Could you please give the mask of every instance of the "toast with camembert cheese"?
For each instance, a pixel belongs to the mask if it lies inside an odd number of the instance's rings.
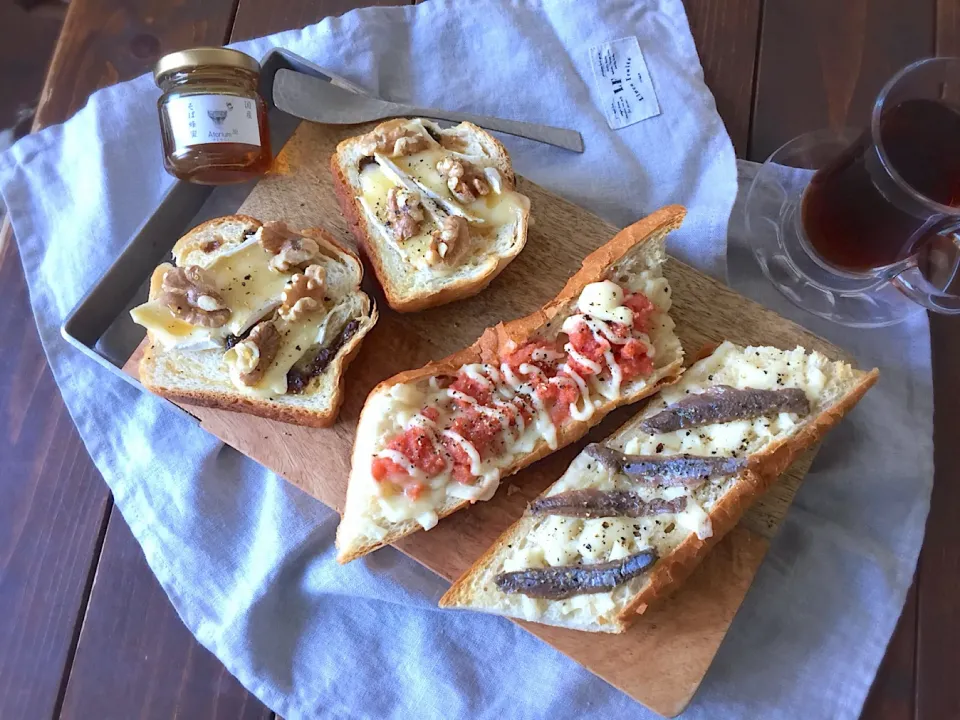
[[[188,233],[173,246],[174,264],[162,263],[152,275],[148,301],[130,311],[133,320],[147,328],[149,342],[139,366],[140,381],[150,390],[173,401],[238,411],[296,424],[318,427],[332,425],[341,404],[343,373],[377,318],[376,308],[360,287],[363,267],[357,257],[319,228],[293,232],[282,222],[263,223],[251,217],[238,215],[209,220]]]
[[[331,161],[335,190],[342,209],[375,272],[391,308],[403,312],[415,311],[469,297],[481,291],[520,253],[526,241],[530,200],[515,191],[515,178],[508,154],[502,144],[487,132],[467,121],[446,130],[423,118],[385,121],[369,133],[340,142]]]
[[[554,300],[532,315],[487,329],[474,345],[422,368],[398,374],[375,387],[365,402],[358,424],[344,514],[337,533],[338,560],[344,563],[418,530],[432,528],[438,520],[476,501],[490,499],[502,478],[578,439],[615,407],[638,400],[677,380],[682,368],[682,349],[668,313],[671,303],[670,288],[662,273],[665,237],[683,221],[685,209],[671,205],[626,228],[584,260],[583,265]]]
[[[685,579],[716,542],[732,529],[744,512],[803,451],[812,446],[850,410],[876,380],[878,371],[864,372],[799,347],[788,352],[772,347],[739,347],[726,341],[710,356],[690,366],[678,383],[666,388],[647,407],[602,443],[586,447],[567,469],[451,588],[440,601],[442,607],[468,608],[546,624],[594,632],[623,632],[652,602],[666,595]]]

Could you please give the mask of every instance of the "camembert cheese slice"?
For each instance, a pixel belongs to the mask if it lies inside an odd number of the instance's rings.
[[[529,209],[529,199],[524,195],[504,188],[496,168],[482,166],[481,158],[458,155],[437,145],[421,152],[390,158],[377,154],[372,162],[366,163],[359,174],[360,200],[368,219],[402,256],[404,260],[420,270],[430,267],[433,272],[444,269],[428,264],[429,251],[432,235],[449,215],[459,215],[467,220],[473,247],[462,260],[484,253],[486,243],[494,241],[498,231],[505,226],[518,223]],[[387,223],[387,195],[394,186],[419,193],[425,217],[418,234],[401,242],[396,241]],[[437,163],[452,155],[472,164],[482,171],[492,191],[470,203],[461,203],[451,192],[446,180],[437,169]],[[446,268],[452,271],[457,265]]]
[[[156,299],[132,309],[131,315],[135,322],[147,328],[166,349],[179,346],[202,347],[213,347],[229,335],[240,335],[279,306],[282,293],[292,274],[270,269],[269,264],[273,256],[259,244],[262,228],[246,241],[220,253],[205,269],[212,277],[226,307],[232,310],[227,322],[219,328],[207,328],[191,325],[179,319]]]

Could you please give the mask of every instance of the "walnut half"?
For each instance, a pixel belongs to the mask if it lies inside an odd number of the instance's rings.
[[[312,239],[300,236],[290,230],[283,221],[271,221],[264,224],[262,230],[259,242],[266,251],[274,255],[269,264],[270,269],[279,272],[288,272],[293,268],[302,266],[316,259],[320,253],[319,245]]]
[[[247,338],[237,343],[233,349],[235,356],[235,366],[238,372],[239,379],[244,385],[251,386],[260,381],[277,354],[280,343],[280,335],[273,322],[265,321],[254,326]]]
[[[263,249],[270,253],[275,255],[279,253],[286,241],[298,237],[288,227],[284,221],[267,221],[261,228],[260,233],[259,242]]]
[[[421,198],[419,193],[398,187],[390,187],[387,196],[387,220],[397,240],[401,242],[418,234],[420,229],[420,224],[424,218],[424,213],[421,204]]]
[[[386,127],[379,127],[364,137],[360,146],[360,151],[367,156],[377,153],[391,157],[410,155],[427,149],[429,142],[423,134],[399,124],[393,124]]]
[[[466,246],[469,241],[469,233],[467,221],[463,217],[457,216],[448,216],[444,221],[440,229],[433,232],[426,258],[428,264],[435,265],[444,261],[448,262]]]
[[[294,274],[285,287],[282,296],[282,303],[279,309],[279,313],[282,318],[290,322],[296,322],[307,314],[321,306],[326,292],[326,271],[321,265],[311,265],[302,273]]]
[[[488,182],[480,170],[467,161],[450,156],[439,161],[436,167],[441,176],[446,178],[448,187],[453,195],[462,203],[472,203],[479,197],[489,195],[490,187]]]
[[[225,307],[211,274],[199,266],[192,265],[183,268],[173,267],[165,273],[161,285],[161,293],[158,299],[161,305],[168,308],[178,318],[190,324],[210,328],[222,327],[230,317],[231,310]]]

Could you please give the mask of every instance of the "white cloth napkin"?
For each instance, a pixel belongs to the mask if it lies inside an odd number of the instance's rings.
[[[165,404],[115,379],[61,341],[58,327],[171,184],[160,168],[153,80],[143,77],[102,90],[69,123],[26,138],[0,158],[0,186],[14,223],[41,337],[68,408],[148,561],[185,623],[246,687],[284,717],[508,717],[513,718],[652,717],[641,706],[506,620],[477,614],[438,611],[435,604],[446,583],[389,547],[343,568],[332,562],[336,514],[207,434]],[[665,203],[682,202],[691,212],[671,251],[715,274],[722,274],[727,219],[737,188],[732,148],[706,86],[680,0],[619,0],[607,2],[430,2],[414,7],[365,10],[238,46],[257,57],[274,45],[285,46],[383,97],[578,128],[588,148],[582,156],[510,138],[506,140],[519,173],[622,225]],[[919,548],[932,477],[928,338],[924,320],[880,332],[853,332],[815,322],[786,305],[737,259],[732,265],[738,286],[853,350],[863,365],[881,364],[885,377],[847,421],[829,437],[687,717],[856,718],[902,604]],[[607,125],[590,63],[591,47],[634,35],[642,48],[662,114],[614,132]]]

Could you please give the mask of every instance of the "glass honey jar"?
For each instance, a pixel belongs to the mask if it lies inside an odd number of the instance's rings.
[[[257,91],[261,67],[255,59],[239,51],[216,47],[201,47],[169,54],[159,60],[154,70],[154,78],[162,93],[158,103],[165,169],[177,178],[196,183],[217,185],[241,182],[264,174],[272,161],[266,104]]]

